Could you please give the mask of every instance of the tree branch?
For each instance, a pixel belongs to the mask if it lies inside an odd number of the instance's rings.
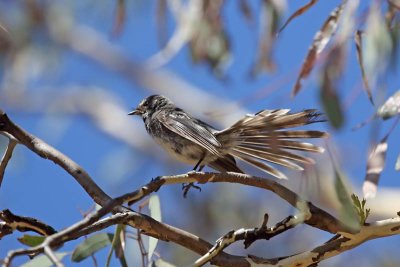
[[[0,220],[3,221],[2,228],[0,228],[0,240],[4,236],[11,233],[15,230],[22,231],[20,232],[32,231],[37,233],[41,235],[47,236],[56,233],[53,227],[42,222],[34,218],[15,215],[10,210],[6,209],[0,212]]]
[[[15,139],[11,138],[9,138],[8,144],[6,149],[1,160],[0,165],[0,188],[4,177],[5,170],[7,166],[10,159],[11,159],[12,155],[14,149],[17,144],[17,142]]]
[[[379,221],[362,226],[360,232],[355,234],[340,234],[336,235],[331,239],[325,243],[309,251],[294,255],[291,256],[265,260],[254,256],[249,256],[249,264],[260,264],[256,266],[314,266],[321,261],[329,258],[349,250],[360,245],[368,240],[385,237],[393,235],[400,234],[400,218],[393,218]]]
[[[260,228],[244,229],[239,229],[235,231],[231,231],[226,234],[217,240],[215,245],[204,255],[195,262],[193,266],[198,267],[202,266],[208,262],[226,248],[235,242],[242,240],[244,241],[245,248],[248,248],[251,244],[257,240],[263,239],[268,240],[275,236],[280,234],[288,230],[293,228],[299,224],[303,223],[305,219],[309,218],[312,215],[309,213],[303,213],[293,216],[289,216],[274,226],[272,227],[267,227],[268,214],[264,214],[264,220]]]
[[[221,173],[188,172],[190,173],[173,176],[162,176],[158,179],[165,180],[164,184],[177,183],[199,182],[201,184],[209,182],[213,183],[218,182],[225,182],[241,184],[260,188],[268,190],[276,194],[295,208],[304,207],[305,202],[311,214],[310,218],[304,221],[306,224],[331,233],[344,232],[352,232],[352,230],[347,227],[334,217],[328,213],[311,203],[304,200],[298,195],[284,186],[275,181],[266,178],[231,172]]]

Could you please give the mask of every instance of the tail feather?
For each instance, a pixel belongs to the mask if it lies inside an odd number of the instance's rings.
[[[283,140],[274,140],[271,142],[265,142],[265,144],[260,144],[259,142],[243,141],[239,144],[252,145],[253,145],[261,147],[275,147],[283,149],[287,149],[305,151],[313,152],[322,153],[324,152],[324,148],[314,145],[310,143],[293,141]]]
[[[287,159],[301,163],[306,164],[315,164],[315,161],[311,158],[299,155],[280,149],[267,148],[263,148],[245,145],[241,145],[237,147],[239,148],[243,148],[242,147],[253,150],[257,152],[262,152],[263,154],[267,154],[278,158]]]
[[[280,131],[266,131],[265,134],[260,133],[258,130],[254,130],[254,135],[247,135],[241,134],[238,140],[242,140],[244,141],[247,139],[257,140],[261,141],[266,140],[277,139],[306,138],[321,138],[329,136],[326,132],[309,130],[302,130]],[[249,132],[248,130],[247,133]]]
[[[303,169],[302,167],[286,159],[281,158],[276,156],[277,155],[271,155],[258,150],[253,149],[249,148],[242,147],[238,148],[233,148],[234,151],[243,153],[251,157],[254,157],[258,159],[267,161],[292,169],[302,171]]]
[[[236,151],[231,154],[246,162],[254,166],[271,175],[280,179],[287,179],[286,175],[274,168],[267,164],[267,163],[256,160],[254,158],[250,157],[243,153],[238,151]]]
[[[289,109],[280,109],[278,110],[264,110],[259,112],[254,115],[248,115],[230,127],[216,134],[217,138],[226,147],[230,147],[230,154],[278,178],[283,179],[287,178],[284,174],[268,164],[267,162],[280,165],[295,170],[303,170],[303,167],[293,162],[308,164],[315,163],[313,159],[287,151],[292,150],[322,153],[324,149],[316,145],[310,143],[294,140],[305,138],[323,138],[328,136],[326,132],[311,130],[283,130],[314,123],[325,121],[321,113],[313,109],[306,110],[295,113],[289,113]]]

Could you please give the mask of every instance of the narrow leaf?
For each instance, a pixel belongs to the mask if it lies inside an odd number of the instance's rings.
[[[42,256],[38,256],[24,264],[23,264],[19,267],[50,267],[54,265],[52,261],[45,255],[40,255]],[[64,252],[59,252],[61,253],[54,253],[58,260],[59,258],[60,262],[68,253]]]
[[[274,1],[272,0],[268,1],[264,0],[262,3],[262,8],[260,14],[260,25],[258,51],[257,61],[251,71],[251,75],[253,76],[263,71],[273,71],[275,68],[275,64],[272,58],[272,51],[280,19],[282,15],[285,8],[285,1]]]
[[[161,213],[160,200],[158,196],[159,195],[152,195],[149,200],[149,204],[150,216],[156,220],[159,221],[161,221]],[[157,245],[158,241],[158,239],[151,237],[149,237],[148,256],[148,260],[150,261],[153,254]]]
[[[26,234],[19,238],[18,237],[18,241],[23,244],[28,246],[33,247],[39,245],[43,242],[46,237],[44,236],[38,236],[28,235]]]
[[[366,200],[364,197],[361,202],[357,195],[353,194],[351,195],[353,202],[354,206],[355,205],[358,215],[359,215],[360,223],[361,226],[365,224],[370,212],[370,209],[365,208]]]
[[[385,164],[386,152],[388,147],[387,143],[387,139],[388,135],[387,134],[380,142],[371,152],[368,158],[367,165],[366,175],[365,180],[363,186],[363,194],[366,199],[375,197],[380,176]]]
[[[283,31],[290,22],[295,18],[301,15],[313,6],[318,0],[310,0],[310,2],[305,5],[301,7],[292,14],[278,31],[279,33]]]
[[[360,228],[358,215],[357,211],[353,205],[353,202],[351,198],[343,181],[343,177],[335,167],[335,191],[341,206],[340,213],[339,211],[340,218],[345,225],[347,227],[351,230],[355,231]]]
[[[345,54],[344,47],[339,44],[332,48],[329,53],[322,70],[320,86],[320,95],[324,110],[329,121],[334,128],[338,129],[343,125],[344,119],[342,108],[338,94],[338,82],[342,76],[344,65],[345,58]]]
[[[192,60],[196,63],[203,62],[207,63],[212,69],[214,74],[218,77],[222,78],[223,72],[230,62],[231,56],[229,36],[225,28],[220,13],[224,3],[224,1],[205,1],[202,6],[204,14],[208,16],[203,16],[201,20],[198,21],[195,28],[195,32],[189,42]]]
[[[126,225],[118,224],[115,230],[109,252],[107,257],[106,266],[105,264],[106,267],[110,266],[112,254],[115,249],[115,253],[116,257],[120,260],[121,267],[127,267],[127,265],[125,257],[124,252],[121,246],[121,233],[122,235],[124,230],[125,226]]]
[[[400,90],[398,91],[390,97],[388,99],[382,106],[378,109],[377,114],[385,120],[390,118],[400,113]]]
[[[377,83],[377,78],[386,71],[393,49],[393,44],[388,27],[381,12],[381,6],[376,2],[372,2],[370,6],[368,16],[366,21],[365,34],[363,37],[363,57],[365,72],[369,80],[369,84],[373,86]]]
[[[126,5],[125,0],[117,0],[116,10],[115,13],[115,17],[112,31],[111,35],[114,37],[118,36],[121,32],[122,32],[125,21]]]
[[[399,156],[397,158],[395,168],[396,171],[400,171],[400,153]]]
[[[71,259],[75,262],[79,262],[83,260],[110,244],[111,244],[113,238],[113,234],[100,233],[95,235],[91,236],[78,245],[73,252]]]
[[[237,3],[239,3],[239,8],[241,12],[249,24],[250,23],[253,21],[253,13],[247,0],[241,0]]]
[[[371,103],[374,105],[374,104],[370,87],[366,75],[364,66],[364,62],[362,48],[362,32],[358,30],[355,35],[355,43],[356,47],[357,55],[358,62],[360,67],[365,90]]]
[[[309,49],[306,57],[304,61],[299,75],[296,81],[296,83],[293,89],[292,94],[294,96],[300,91],[301,87],[301,83],[303,79],[307,78],[314,66],[318,56],[324,49],[330,40],[332,36],[336,30],[338,25],[338,21],[343,10],[343,3],[333,10],[328,18],[324,23],[322,27],[315,35],[312,44]]]

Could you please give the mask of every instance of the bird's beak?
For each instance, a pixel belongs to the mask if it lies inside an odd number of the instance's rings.
[[[137,108],[132,111],[127,114],[129,115],[142,115],[143,113],[143,111]]]

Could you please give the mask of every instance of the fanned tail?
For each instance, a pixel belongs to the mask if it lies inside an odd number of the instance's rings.
[[[280,109],[276,110],[264,110],[259,112],[254,115],[248,115],[227,129],[217,133],[217,139],[227,147],[230,147],[230,153],[231,155],[256,167],[269,174],[281,179],[286,179],[285,175],[267,163],[272,163],[296,170],[304,170],[298,163],[307,164],[314,164],[314,159],[291,152],[292,150],[322,153],[324,149],[313,144],[296,140],[294,139],[313,138],[323,138],[329,136],[326,132],[311,130],[287,130],[287,129],[324,121],[322,114],[313,109],[306,110],[295,113],[289,113],[289,109]]]

